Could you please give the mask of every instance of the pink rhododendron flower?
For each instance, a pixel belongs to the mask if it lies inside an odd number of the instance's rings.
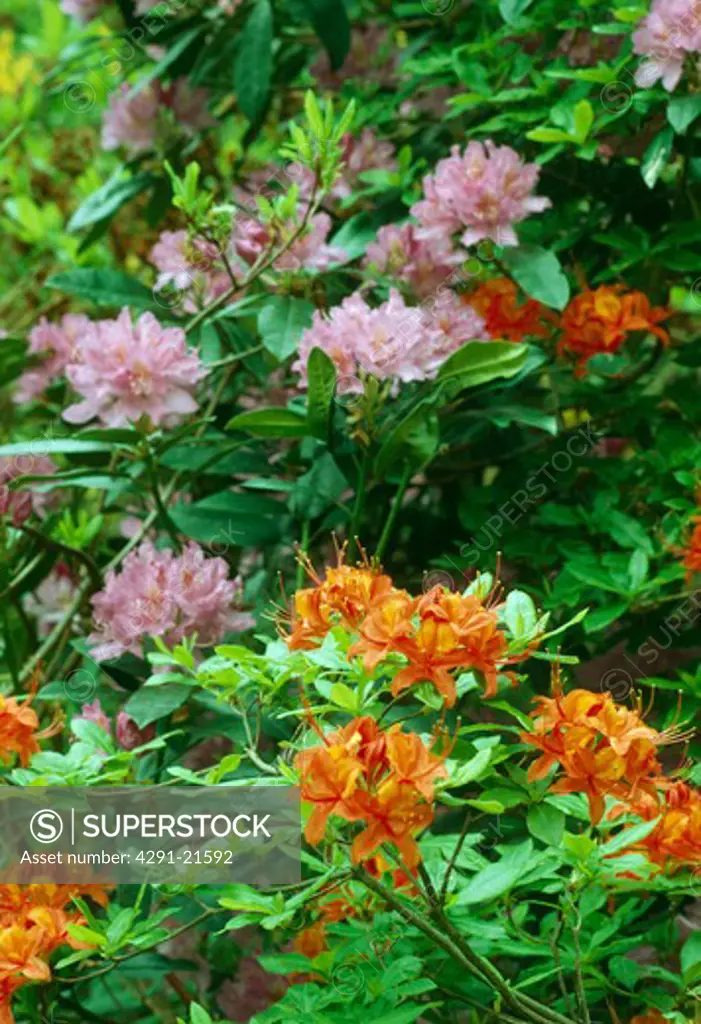
[[[161,88],[161,101],[173,110],[179,127],[187,134],[192,135],[208,127],[213,127],[216,123],[207,110],[209,95],[208,91],[200,87],[192,87],[187,78],[181,77],[166,89]]]
[[[107,151],[115,150],[122,146],[132,155],[151,150],[155,145],[157,134],[157,122],[160,100],[157,83],[151,83],[146,86],[135,96],[128,98],[131,87],[125,82],[118,91],[112,94],[103,117],[101,140],[103,149]]]
[[[525,164],[511,147],[471,141],[461,155],[458,145],[452,148],[450,157],[440,160],[434,172],[423,180],[425,198],[412,207],[411,212],[419,221],[418,236],[425,238],[443,238],[462,230],[461,243],[468,247],[487,238],[502,246],[513,246],[519,243],[513,226],[533,213],[543,211],[551,205],[549,198],[531,195],[538,181],[540,169],[536,164]]]
[[[331,88],[339,86],[343,81],[353,78],[362,78],[366,81],[388,86],[395,82],[399,57],[397,48],[387,28],[377,25],[370,25],[363,28],[357,28],[352,30],[350,50],[341,68],[335,71],[331,69],[328,57],[324,52],[310,70],[320,85]]]
[[[88,721],[94,723],[103,729],[109,735],[111,735],[111,721],[102,708],[99,699],[95,699],[92,703],[87,703],[82,706],[80,715],[75,717],[78,720]]]
[[[229,632],[239,632],[249,627],[253,619],[237,610],[242,588],[240,580],[229,580],[227,563],[222,558],[207,558],[198,545],[192,541],[179,557],[169,550],[157,551],[150,542],[144,542],[126,557],[118,574],[112,569],[106,575],[104,589],[92,597],[94,621],[96,628],[89,640],[98,645],[90,654],[98,661],[114,658],[128,651],[140,655],[145,637],[163,637],[166,643],[172,644],[196,632],[201,644],[213,644]]]
[[[299,358],[292,368],[300,373],[300,387],[306,387],[306,364],[312,348],[321,347],[336,365],[340,382],[339,390],[349,393],[362,391],[362,382],[358,376],[360,370],[381,380],[391,380],[395,383],[424,380],[433,377],[446,356],[472,337],[483,337],[484,325],[480,317],[462,306],[456,296],[450,293],[436,301],[433,309],[407,306],[397,291],[393,289],[387,302],[372,310],[357,291],[332,310],[328,318],[318,311],[314,314],[312,326],[304,332],[299,345]]]
[[[215,123],[207,111],[208,92],[200,88],[192,89],[186,79],[180,78],[167,88],[157,81],[147,84],[135,96],[128,96],[133,87],[124,82],[119,91],[112,95],[103,118],[102,147],[109,152],[122,146],[132,155],[151,150],[155,147],[163,126],[159,116],[161,110],[172,109],[178,128],[187,134],[193,134]]]
[[[183,307],[188,312],[195,312],[198,307],[195,297],[206,304],[228,289],[231,283],[215,244],[198,239],[190,244],[186,230],[174,232],[162,232],[158,241],[151,250],[149,258],[159,272],[154,290],[160,291],[169,286],[178,291],[187,292]]]
[[[655,0],[650,12],[633,35],[633,51],[644,57],[635,73],[635,81],[640,87],[649,88],[661,79],[664,88],[669,92],[673,91],[681,78],[686,54],[701,52],[701,10],[696,0]]]
[[[136,722],[122,709],[117,715],[115,732],[118,745],[123,749],[129,751],[141,746],[153,739],[156,733],[155,725],[151,725],[142,729],[138,727]]]
[[[41,582],[33,593],[25,595],[23,599],[23,606],[26,612],[37,620],[37,631],[40,637],[48,635],[56,624],[62,620],[73,602],[77,589],[69,571],[60,562],[55,569]]]
[[[96,17],[104,5],[104,0],[61,0],[60,7],[63,12],[75,18],[82,23],[86,23]]]
[[[326,240],[332,226],[331,218],[326,213],[318,213],[311,217],[305,230],[273,264],[277,270],[326,270],[332,263],[343,262],[346,258],[345,252],[339,248],[327,244]],[[259,220],[252,218],[243,217],[235,220],[232,240],[236,253],[247,265],[253,265],[274,240],[276,248],[283,242],[282,238],[274,239],[270,227]],[[290,234],[299,226],[291,222],[286,227]],[[300,209],[298,216],[300,224],[304,214],[304,209]]]
[[[197,384],[207,373],[196,352],[187,346],[185,334],[180,328],[164,328],[152,314],[144,313],[133,326],[126,307],[116,320],[104,320],[96,323],[94,333],[81,348],[82,363],[67,366],[66,373],[71,385],[84,399],[64,410],[63,418],[72,423],[85,423],[96,416],[109,427],[123,426],[146,415],[154,425],[172,425],[198,409],[192,394]]]
[[[331,194],[338,198],[344,198],[350,195],[354,188],[362,187],[361,175],[366,171],[376,170],[397,171],[398,167],[393,144],[385,140],[381,140],[370,128],[365,128],[358,138],[349,133],[343,138],[344,156],[344,163],[341,175],[332,189]]]
[[[393,224],[386,225],[379,229],[376,241],[367,247],[364,265],[370,269],[374,268],[399,280],[407,282],[416,296],[422,298],[434,293],[454,271],[456,265],[463,262],[465,256],[452,247],[449,236],[438,238],[418,238],[416,225],[408,222],[400,226]]]
[[[33,355],[44,356],[44,361],[37,369],[28,370],[20,377],[14,396],[15,403],[25,403],[42,394],[50,384],[63,374],[68,364],[79,362],[81,346],[94,332],[93,323],[84,315],[68,314],[62,317],[60,324],[50,323],[44,318],[30,331],[28,351]]]
[[[25,522],[33,513],[42,516],[48,506],[56,500],[52,492],[44,493],[34,489],[31,483],[20,489],[10,489],[9,483],[18,477],[32,474],[43,475],[53,474],[57,469],[55,463],[46,456],[28,454],[0,458],[0,517],[9,515],[13,524],[18,526]]]

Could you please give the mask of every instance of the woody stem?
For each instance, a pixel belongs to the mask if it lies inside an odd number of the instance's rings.
[[[360,869],[355,869],[353,873],[355,878],[381,898],[409,923],[423,933],[473,975],[496,990],[505,1003],[524,1018],[537,1024],[574,1024],[571,1020],[525,996],[512,990],[508,982],[490,962],[472,950],[440,910],[433,910],[431,914],[441,925],[441,930],[415,912],[411,907],[396,897],[394,893]]]

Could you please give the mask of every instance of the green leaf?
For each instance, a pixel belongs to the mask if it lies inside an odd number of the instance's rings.
[[[118,271],[84,268],[53,275],[46,282],[47,286],[93,301],[97,304],[115,307],[128,306],[144,309],[159,308],[151,291],[139,282]]]
[[[74,232],[100,221],[116,213],[124,204],[150,187],[158,180],[151,173],[140,173],[133,176],[125,176],[125,166],[119,166],[106,183],[84,200],[73,215],[68,225],[68,231]]]
[[[568,143],[572,141],[572,137],[566,132],[560,129],[545,126],[533,129],[526,133],[526,137],[530,140],[538,142],[549,143]]]
[[[518,20],[532,4],[533,0],[499,0],[499,10],[505,22],[510,25],[515,24]]]
[[[292,513],[299,519],[314,519],[320,515],[337,502],[348,486],[348,482],[329,452],[324,452],[316,458],[309,471],[298,478],[291,493],[290,506]]]
[[[322,349],[314,347],[309,356],[307,364],[307,416],[310,433],[320,440],[328,442],[336,383],[336,369],[334,363]]]
[[[190,686],[175,684],[167,684],[159,687],[143,687],[135,692],[127,702],[124,709],[129,716],[134,720],[140,729],[152,723],[168,716],[185,702],[192,693]]]
[[[530,636],[534,631],[538,618],[536,608],[530,596],[520,591],[515,590],[509,593],[504,606],[504,620],[510,631],[515,638]]]
[[[281,363],[295,352],[301,335],[311,324],[315,307],[310,303],[292,296],[272,296],[259,314],[257,323],[264,347]]]
[[[648,836],[656,827],[660,818],[656,818],[651,821],[644,821],[638,824],[621,829],[614,837],[606,842],[601,848],[601,853],[605,856],[610,856],[628,848],[640,842]]]
[[[190,1006],[190,1024],[212,1024],[212,1019],[205,1009],[198,1004],[192,1003]]]
[[[97,441],[83,441],[79,439],[61,438],[53,440],[38,438],[32,441],[16,442],[0,446],[0,456],[12,456],[27,455],[36,457],[55,454],[78,454],[100,452],[111,452],[114,448],[113,444]]]
[[[628,602],[621,600],[589,612],[584,621],[584,633],[591,634],[603,629],[621,617],[626,611],[628,607]]]
[[[343,0],[303,0],[303,4],[309,13],[310,20],[329,56],[332,69],[336,70],[342,65],[349,51],[351,38],[350,25]]]
[[[233,547],[263,547],[278,541],[286,515],[285,505],[260,493],[239,493],[224,491],[212,495],[198,502],[190,504],[177,504],[170,509],[171,518],[181,532],[201,543],[213,546],[213,553],[221,554]]]
[[[555,253],[536,245],[524,245],[514,248],[506,248],[502,255],[502,261],[516,281],[527,295],[557,310],[563,310],[569,299],[569,284]]]
[[[422,402],[393,428],[382,444],[375,460],[375,474],[381,478],[397,467],[399,462],[406,462],[413,468],[418,470],[430,462],[438,449],[439,439],[438,415],[430,411],[429,402]]]
[[[696,931],[689,936],[682,948],[680,956],[682,970],[685,981],[689,984],[697,979],[701,974],[701,931]]]
[[[674,133],[673,127],[669,126],[661,130],[654,138],[643,156],[641,163],[641,174],[645,183],[650,189],[654,187],[672,152]]]
[[[628,574],[632,591],[639,589],[647,577],[649,569],[649,560],[647,555],[642,549],[636,549],[632,555],[628,565]]]
[[[460,905],[469,905],[481,903],[497,898],[513,888],[525,873],[532,861],[534,849],[532,841],[528,840],[518,845],[510,848],[498,862],[490,864],[476,873],[459,893],[455,902]]]
[[[667,107],[667,120],[677,134],[685,134],[686,130],[701,113],[701,94],[696,93],[691,95],[676,97],[670,100]]]
[[[575,105],[573,114],[575,135],[578,142],[584,143],[588,136],[594,121],[594,112],[592,107],[588,100],[582,99]]]
[[[464,389],[481,385],[497,378],[509,378],[515,376],[525,364],[528,353],[528,346],[505,342],[476,342],[468,342],[443,363],[438,374],[438,381],[444,385],[444,390],[449,397],[453,397]]]
[[[237,95],[238,105],[249,121],[256,122],[264,111],[268,100],[273,68],[273,13],[270,0],[256,0],[243,29],[234,69],[234,87]]]
[[[348,711],[355,713],[358,709],[358,699],[357,695],[350,687],[345,684],[339,682],[332,685],[330,691],[330,700],[334,703]]]
[[[535,838],[539,839],[547,845],[556,847],[560,845],[564,833],[565,823],[565,814],[557,808],[546,803],[542,803],[531,806],[527,815],[527,829]]]
[[[267,437],[303,437],[309,434],[309,425],[306,417],[300,413],[284,408],[271,407],[252,411],[239,414],[231,419],[227,425],[227,429],[245,431],[256,436]]]

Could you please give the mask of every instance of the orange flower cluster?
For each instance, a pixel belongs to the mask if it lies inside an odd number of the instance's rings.
[[[298,753],[295,764],[300,776],[302,799],[314,806],[304,832],[308,842],[316,846],[323,838],[329,817],[333,815],[352,822],[363,821],[366,827],[354,838],[351,853],[352,862],[357,864],[368,859],[386,842],[396,846],[408,871],[416,867],[422,857],[414,836],[433,821],[434,781],[447,775],[442,756],[434,754],[416,733],[403,733],[399,724],[383,731],[371,717],[361,717],[354,720],[337,732],[321,736],[323,743]]]
[[[701,793],[665,777],[656,755],[659,746],[686,738],[675,727],[661,733],[646,725],[638,712],[616,704],[608,694],[596,694],[583,690],[574,690],[564,696],[557,690],[553,698],[536,698],[540,708],[534,714],[534,732],[522,734],[522,739],[543,752],[530,768],[528,776],[531,781],[544,778],[557,762],[566,774],[552,785],[550,791],[556,793],[583,792],[588,797],[591,820],[596,825],[603,816],[607,794],[620,801],[609,816],[632,812],[647,820],[660,819],[654,830],[633,848],[644,851],[652,863],[669,868],[701,864]]]
[[[12,994],[29,981],[47,982],[52,977],[47,958],[60,946],[68,945],[75,949],[85,949],[90,947],[69,937],[67,927],[70,923],[87,924],[80,912],[66,909],[75,895],[88,896],[103,907],[108,900],[105,887],[97,885],[66,885],[44,884],[16,885],[0,885],[0,1024],[14,1024],[11,1003]]]
[[[632,331],[643,331],[652,333],[665,344],[669,342],[669,334],[657,324],[671,316],[671,311],[662,307],[654,307],[643,293],[636,291],[624,292],[624,285],[615,285],[586,290],[573,298],[562,314],[561,322],[562,334],[558,344],[558,352],[573,354],[578,361],[577,376],[583,376],[587,360],[600,353],[613,353],[617,351]]]
[[[0,758],[6,763],[10,763],[12,752],[17,754],[23,767],[27,766],[32,756],[40,751],[39,741],[56,733],[60,727],[60,722],[55,722],[46,729],[40,732],[38,718],[30,704],[31,697],[20,704],[16,698],[6,698],[0,694]]]
[[[661,807],[645,803],[635,808],[636,812],[649,821],[660,815],[660,819],[655,828],[636,848],[644,852],[651,862],[664,867],[688,864],[701,866],[701,793],[680,782],[669,784],[665,792]]]
[[[544,338],[548,337],[557,321],[555,314],[539,302],[529,297],[520,302],[517,285],[511,279],[503,277],[485,281],[473,292],[465,296],[464,300],[476,310],[484,320],[487,331],[492,339],[505,339],[519,344],[529,337]]]
[[[522,734],[523,740],[541,750],[542,754],[531,766],[528,776],[530,782],[544,778],[556,762],[564,769],[566,777],[559,780],[550,788],[552,793],[582,792],[587,795],[592,823],[597,824],[604,815],[606,794],[632,805],[645,797],[656,803],[661,766],[656,758],[657,747],[665,737],[646,725],[637,713],[616,704],[608,694],[597,694],[584,690],[574,690],[564,696],[557,690],[553,698],[535,698],[540,708],[534,714],[534,731]]]
[[[630,1024],[669,1024],[669,1018],[665,1017],[660,1011],[653,1009],[642,1015],[638,1015],[631,1019]]]
[[[347,652],[349,657],[360,656],[367,671],[372,671],[388,656],[402,655],[409,663],[396,674],[391,687],[393,696],[420,682],[431,682],[450,708],[456,701],[456,685],[452,674],[456,669],[480,672],[485,679],[485,698],[497,695],[497,678],[499,670],[528,656],[508,657],[506,635],[499,628],[496,608],[482,602],[475,594],[459,595],[439,585],[420,597],[413,597],[405,590],[394,588],[391,578],[365,564],[360,567],[345,566],[340,555],[338,567],[329,569],[323,582],[313,575],[316,585],[296,592],[291,632],[286,638],[290,650],[313,649],[337,623],[359,636]]]

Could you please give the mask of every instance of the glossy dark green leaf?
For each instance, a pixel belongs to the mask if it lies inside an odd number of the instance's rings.
[[[336,70],[342,65],[350,49],[350,25],[343,0],[303,0],[304,5],[308,11],[310,19],[329,56],[331,67]]]
[[[307,301],[286,295],[277,295],[271,297],[258,315],[258,328],[264,347],[281,363],[296,351],[299,340],[304,332],[311,324],[315,307]]]
[[[242,430],[257,436],[266,437],[303,437],[309,435],[309,425],[306,417],[302,414],[289,409],[272,407],[256,410],[239,414],[231,419],[227,425],[227,430]]]
[[[120,271],[84,268],[53,275],[46,281],[47,286],[91,301],[96,304],[117,308],[128,306],[140,309],[159,309],[151,291],[139,282]]]
[[[266,107],[271,83],[273,63],[273,12],[270,0],[256,0],[244,26],[234,68],[234,85],[240,109],[251,122],[256,122]]]
[[[558,310],[563,310],[569,299],[570,290],[568,281],[554,252],[535,245],[525,245],[505,249],[501,259],[516,281],[528,296]]]
[[[308,386],[307,390],[308,398],[308,421],[310,433],[322,441],[328,441],[336,382],[336,371],[334,363],[322,349],[315,347],[311,352],[308,360],[307,369]]]

